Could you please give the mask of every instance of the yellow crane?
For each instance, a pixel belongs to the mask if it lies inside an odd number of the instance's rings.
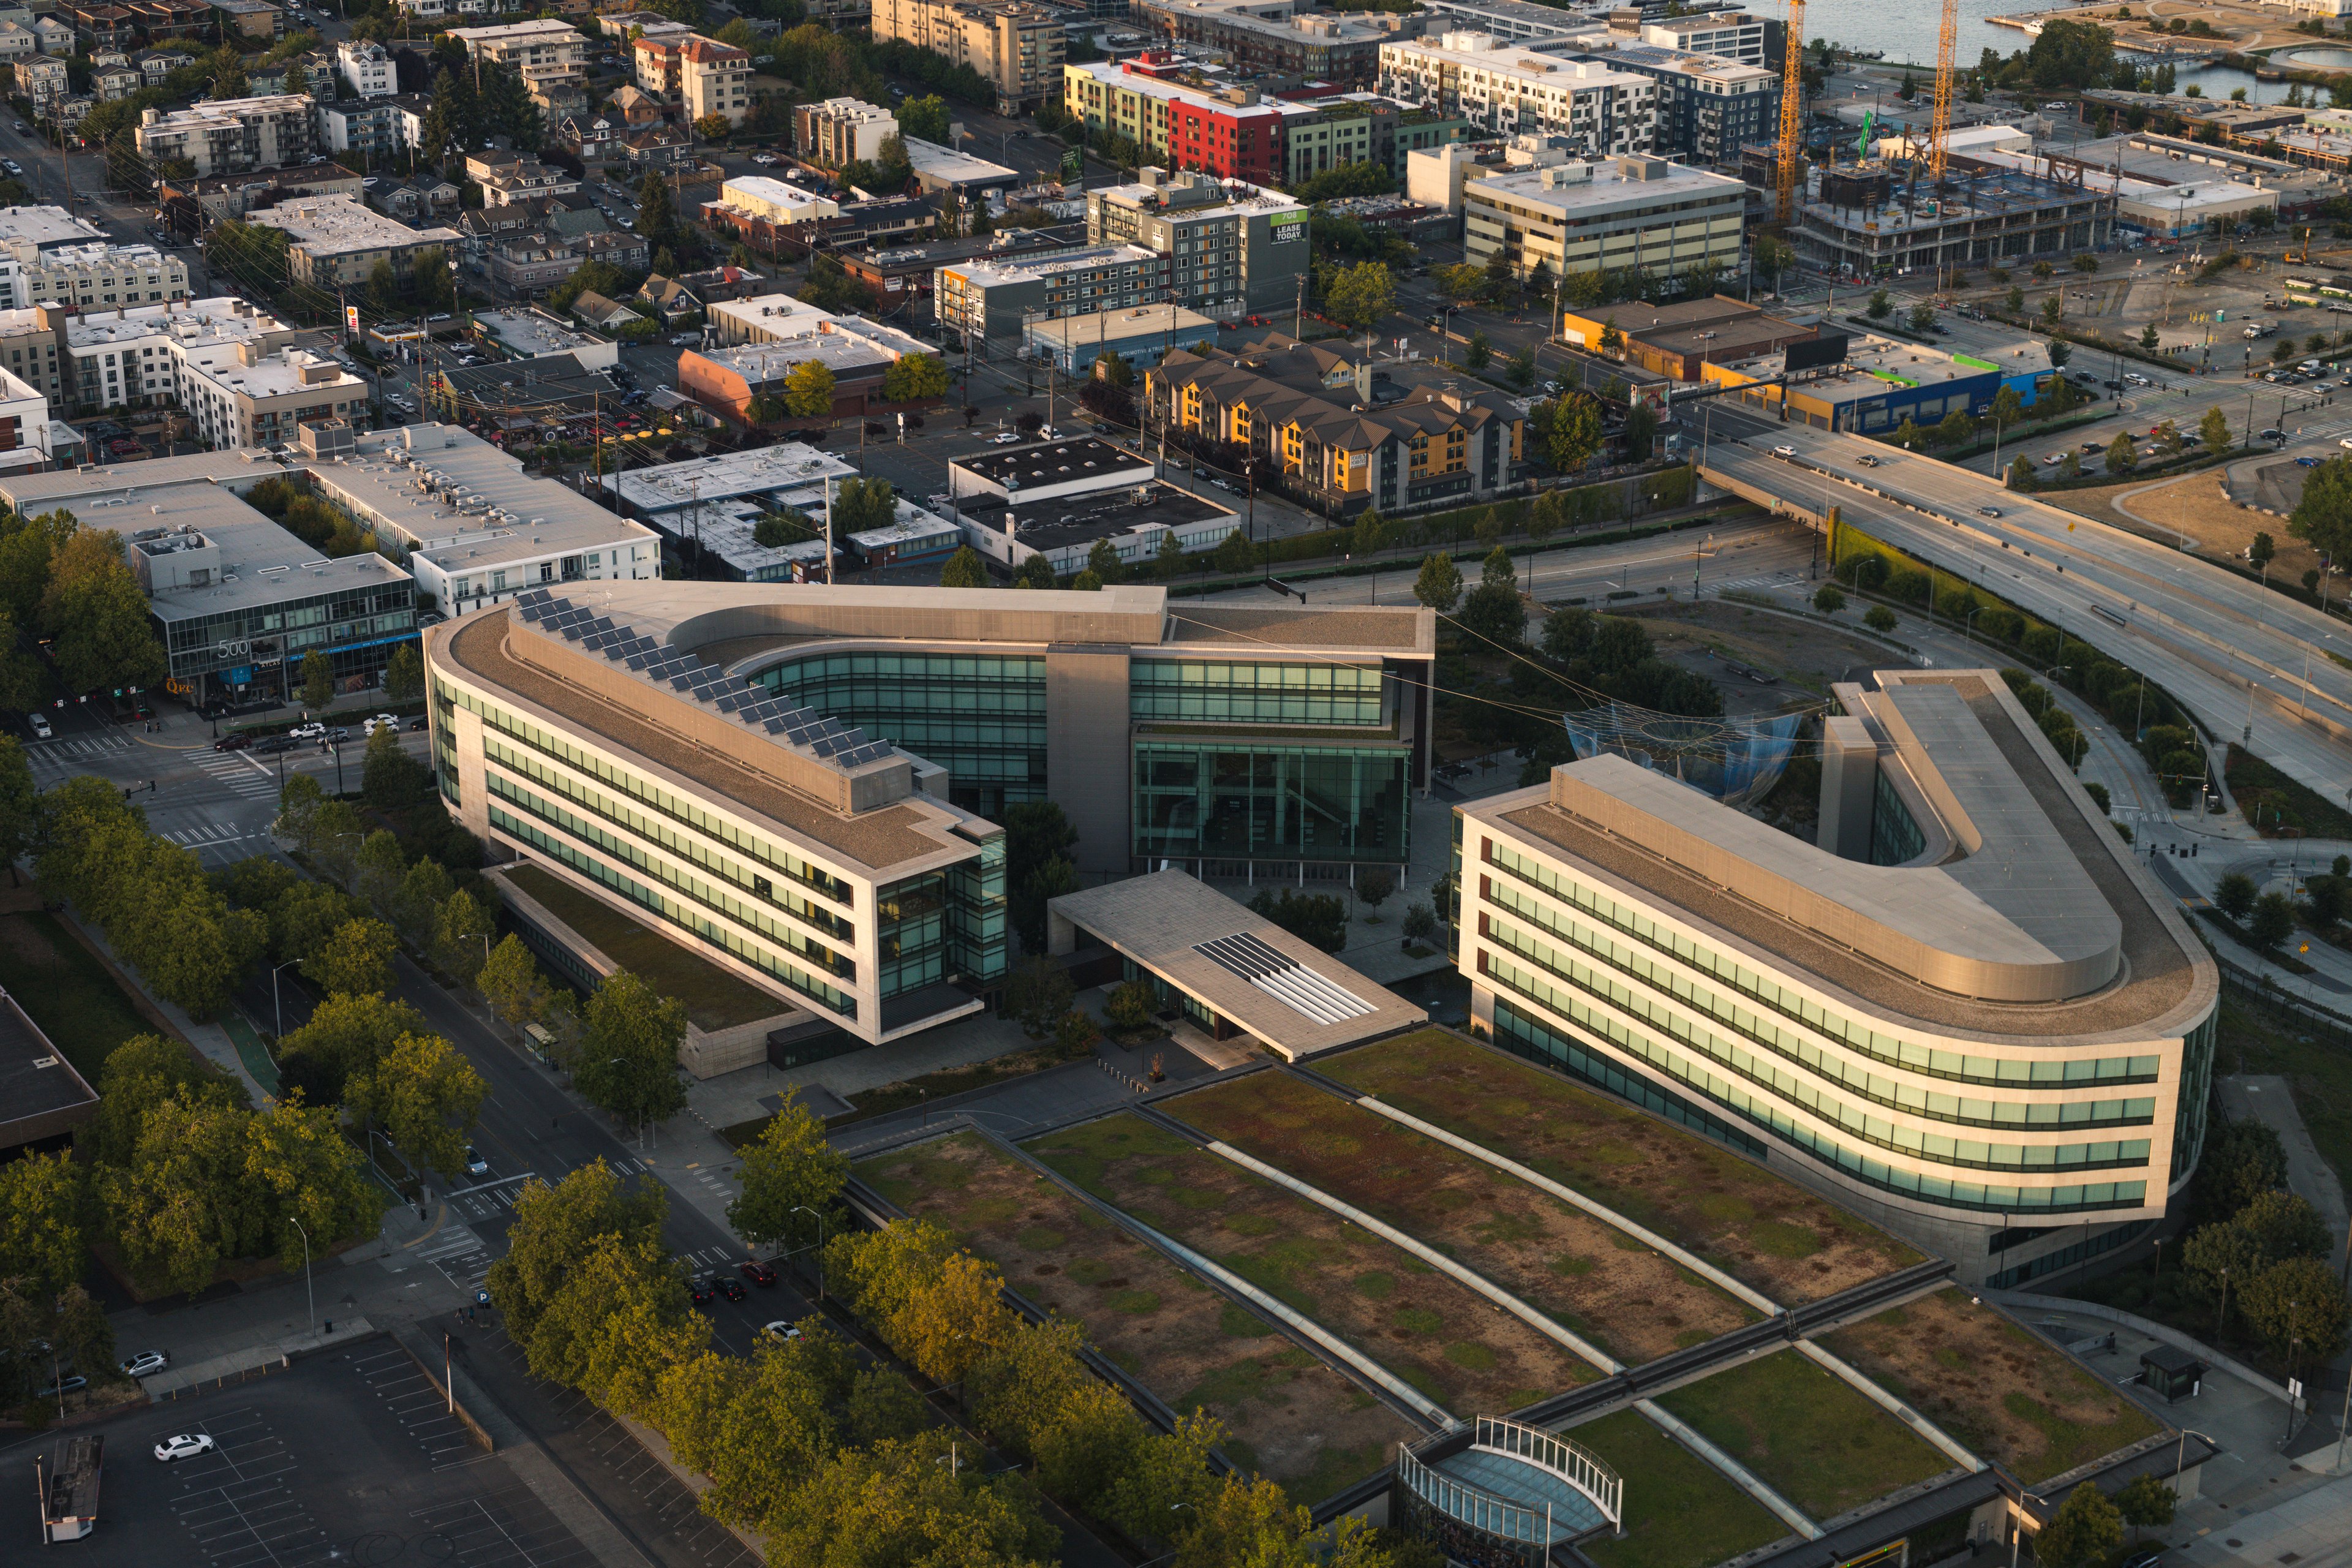
[[[1958,0],[1943,0],[1927,159],[1930,182],[1940,182],[1945,174],[1953,93],[1958,28]]]
[[[1804,50],[1802,24],[1804,0],[1788,0],[1788,9],[1780,130],[1776,153],[1777,219],[1785,230],[1794,221],[1795,184],[1802,142],[1801,100]]]

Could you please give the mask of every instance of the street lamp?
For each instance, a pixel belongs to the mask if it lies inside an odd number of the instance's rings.
[[[295,1226],[303,1239],[306,1290],[311,1330],[316,1331],[315,1300],[312,1285],[309,1243],[306,1229],[299,1220],[289,1214],[289,1222]]]
[[[298,959],[275,966],[271,971],[274,1018],[276,1025],[275,1033],[283,1039],[282,1005],[278,977],[284,968],[292,966],[303,961]]]
[[[817,1270],[821,1303],[825,1298],[823,1251],[824,1241],[824,1220],[823,1215],[804,1205],[794,1205],[790,1213],[809,1213],[817,1222],[819,1232],[819,1242],[817,1246]]]

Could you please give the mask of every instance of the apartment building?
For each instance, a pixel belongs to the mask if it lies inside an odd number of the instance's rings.
[[[1752,66],[1778,65],[1778,59],[1767,59],[1768,26],[1761,18],[1736,13],[1703,13],[1644,23],[1641,30],[1642,42],[1684,53],[1704,55]],[[1770,30],[1779,32],[1777,22]]]
[[[282,230],[289,236],[289,262],[292,280],[331,291],[339,286],[363,287],[377,261],[388,262],[404,281],[418,265],[449,264],[463,237],[455,230],[444,227],[415,229],[373,211],[349,195],[304,197],[285,202],[255,216],[255,222]]]
[[[1087,192],[1087,237],[1090,244],[1140,247],[1166,258],[1168,295],[1138,302],[1171,302],[1213,315],[1252,313],[1295,308],[1308,265],[1307,215],[1301,204],[1285,195],[1225,184],[1197,174],[1175,174],[1147,166],[1135,183]],[[1105,299],[1093,309],[1113,309],[1117,302]]]
[[[16,58],[12,68],[17,92],[32,103],[37,117],[46,118],[54,114],[70,91],[67,61],[45,55]]]
[[[29,380],[47,371],[44,388],[58,405],[79,411],[168,405],[181,399],[184,366],[189,353],[249,341],[264,357],[299,342],[299,330],[236,296],[132,306],[68,315],[49,307],[0,313],[0,339],[13,368]]]
[[[1134,22],[1169,43],[1202,46],[1226,54],[1237,76],[1287,76],[1353,89],[1370,88],[1378,77],[1381,47],[1388,39],[1417,36],[1422,26],[1418,18],[1389,12],[1349,16],[1315,11],[1298,0],[1136,0],[1131,12]]]
[[[874,0],[871,30],[876,39],[898,38],[971,68],[995,87],[1000,114],[1028,114],[1049,97],[1061,93],[1066,50],[1065,22],[1060,13],[1027,0]]]
[[[750,85],[752,70],[747,51],[697,34],[686,38],[679,46],[678,63],[681,116],[690,125],[713,116],[726,121],[731,126],[740,125],[750,113],[752,100]]]
[[[98,242],[36,249],[1,240],[12,251],[11,265],[0,265],[0,279],[7,280],[11,305],[57,302],[89,310],[130,304],[184,300],[188,295],[188,271],[184,259],[148,245],[120,246]]]
[[[801,156],[829,169],[840,169],[854,162],[878,160],[884,140],[899,132],[898,121],[888,110],[846,97],[794,106],[794,145]]]
[[[387,157],[409,145],[408,121],[394,98],[381,97],[347,100],[317,105],[318,130],[322,150],[329,153],[356,152],[371,158]]]
[[[398,91],[396,73],[392,58],[380,43],[345,39],[336,46],[337,73],[361,100],[392,96]]]
[[[1602,162],[1580,162],[1472,180],[1464,186],[1465,259],[1483,267],[1499,251],[1513,273],[1525,278],[1540,263],[1551,277],[1630,268],[1673,276],[1701,267],[1735,270],[1740,260],[1746,187],[1742,180],[1649,157],[1624,156]]]
[[[501,25],[452,28],[448,36],[460,39],[473,57],[482,62],[522,68],[532,66],[585,66],[589,43],[571,24],[550,17]]]
[[[1327,515],[1346,520],[1374,507],[1385,515],[1465,504],[1516,492],[1521,488],[1525,416],[1498,393],[1422,386],[1385,403],[1377,401],[1371,362],[1353,347],[1340,353],[1276,332],[1256,344],[1202,357],[1180,347],[1142,374],[1146,422],[1241,448],[1276,468],[1286,491]]]
[[[1655,84],[1654,153],[1708,166],[1724,167],[1738,164],[1742,148],[1770,140],[1777,133],[1780,76],[1762,67],[1644,44],[1622,46],[1591,57],[1612,69],[1643,76]]]
[[[1383,45],[1380,52],[1380,90],[1389,97],[1426,107],[1496,135],[1532,134],[1567,138],[1574,156],[1589,158],[1618,153],[1648,154],[1654,145],[1657,87],[1650,78],[1590,59],[1574,59],[1501,44],[1491,34],[1450,32],[1434,40],[1422,39]]]
[[[511,205],[541,199],[577,195],[582,182],[563,169],[544,164],[536,153],[491,151],[468,154],[465,163],[467,177],[481,187],[485,208]]]
[[[975,260],[940,268],[935,275],[935,313],[940,324],[978,340],[1018,339],[1029,318],[1088,314],[1165,302],[1170,286],[1171,258],[1132,244],[1113,244],[1027,260]]]
[[[208,100],[184,110],[145,109],[135,136],[138,152],[152,163],[173,158],[187,160],[196,178],[299,165],[315,154],[318,147],[313,100],[308,95],[282,94],[223,100]]]
[[[364,422],[372,385],[324,354],[289,347],[269,353],[250,338],[193,348],[180,357],[179,398],[201,438],[218,447],[294,444],[301,424],[335,419]]]
[[[1109,132],[1133,140],[1147,156],[1171,168],[1201,171],[1215,176],[1261,183],[1280,179],[1284,152],[1284,104],[1263,99],[1255,87],[1234,86],[1210,92],[1154,75],[1168,63],[1166,58],[1146,55],[1139,59],[1064,65],[1063,100],[1066,111],[1093,132]]]

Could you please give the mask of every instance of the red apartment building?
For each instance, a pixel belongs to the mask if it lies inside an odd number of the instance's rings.
[[[1148,53],[1132,60],[1066,67],[1066,107],[1093,127],[1105,127],[1136,141],[1150,157],[1169,166],[1258,184],[1280,179],[1284,156],[1283,115],[1250,87],[1205,88],[1181,79],[1176,73],[1192,68],[1191,62],[1161,53]]]

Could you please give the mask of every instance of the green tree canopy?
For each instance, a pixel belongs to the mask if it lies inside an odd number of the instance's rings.
[[[847,1175],[847,1161],[828,1144],[823,1123],[794,1093],[788,1089],[782,1107],[769,1121],[756,1143],[743,1150],[737,1179],[741,1191],[727,1208],[729,1223],[746,1241],[757,1245],[804,1246],[816,1242]]]
[[[1433,552],[1424,558],[1414,588],[1414,595],[1422,604],[1443,614],[1450,614],[1460,599],[1463,589],[1462,576],[1450,555],[1444,552]]]
[[[573,1080],[576,1088],[593,1103],[626,1121],[664,1121],[684,1104],[684,1093],[677,1081],[677,1053],[685,1035],[687,1020],[684,1004],[658,994],[637,975],[618,969],[603,980],[588,1002],[583,1019],[585,1033]]]
[[[1365,261],[1348,268],[1332,278],[1326,289],[1325,307],[1332,317],[1351,329],[1360,331],[1388,315],[1394,304],[1394,279],[1385,262]]]
[[[832,413],[835,389],[835,373],[821,361],[812,360],[793,366],[785,379],[785,402],[789,413],[797,417],[823,417]]]

